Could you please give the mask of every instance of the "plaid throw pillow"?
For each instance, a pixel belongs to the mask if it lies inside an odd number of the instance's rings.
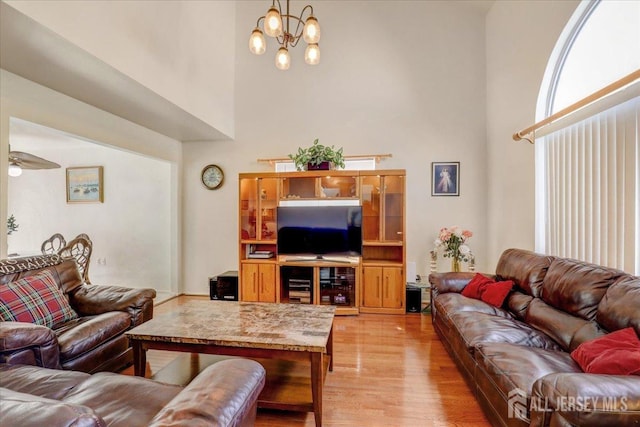
[[[78,317],[77,313],[72,309],[65,295],[58,287],[50,271],[44,270],[34,275],[25,277],[5,285],[0,285],[0,318],[5,321],[17,321],[37,324],[52,328]]]

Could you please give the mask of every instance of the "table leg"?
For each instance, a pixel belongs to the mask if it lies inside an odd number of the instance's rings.
[[[313,352],[311,355],[311,382],[313,406],[316,427],[322,427],[322,395],[324,375],[323,374],[324,354],[321,352]]]
[[[133,352],[134,375],[138,376],[145,377],[146,371],[146,351],[143,347],[141,342],[137,340],[130,340],[132,346]]]
[[[333,323],[332,325],[329,334],[327,345],[327,353],[330,358],[329,361],[329,365],[328,369],[329,371],[333,371]]]

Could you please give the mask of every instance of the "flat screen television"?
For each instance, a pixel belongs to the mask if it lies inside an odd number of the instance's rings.
[[[314,255],[321,259],[323,255],[358,256],[362,254],[362,208],[358,206],[286,206],[277,208],[277,252],[281,255]]]

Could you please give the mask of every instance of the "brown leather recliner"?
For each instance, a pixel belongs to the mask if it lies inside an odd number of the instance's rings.
[[[44,426],[111,427],[150,426],[199,426],[238,427],[253,426],[256,416],[257,400],[265,382],[265,370],[259,363],[251,360],[237,358],[220,361],[208,367],[185,387],[157,382],[149,379],[106,372],[91,375],[79,372],[54,370],[31,366],[12,366],[0,363],[0,423],[4,426],[39,427]]]
[[[49,368],[81,371],[90,373],[102,371],[118,371],[132,363],[132,350],[124,332],[152,318],[153,314],[153,298],[157,295],[154,289],[135,289],[116,286],[92,285],[84,283],[73,259],[64,259],[58,255],[43,255],[31,257],[0,260],[0,286],[47,269],[69,300],[71,306],[77,313],[79,317],[64,323],[54,329],[30,323],[7,321],[0,322],[0,361],[9,364],[27,364]]]

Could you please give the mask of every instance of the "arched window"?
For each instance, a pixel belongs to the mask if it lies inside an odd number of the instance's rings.
[[[629,74],[640,67],[640,2],[624,0],[620,1],[609,0],[597,2],[587,2],[581,22],[575,28],[575,36],[563,43],[566,47],[564,56],[559,58],[555,65],[558,66],[557,80],[553,84],[553,96],[549,101],[547,112],[552,114],[589,95],[601,88]]]
[[[550,254],[570,257],[622,269],[635,274],[640,274],[640,143],[640,81],[618,92],[554,123],[536,142],[536,250]],[[559,40],[548,64],[538,101],[537,119],[545,118],[640,68],[640,1],[602,1],[585,1],[580,4]]]

